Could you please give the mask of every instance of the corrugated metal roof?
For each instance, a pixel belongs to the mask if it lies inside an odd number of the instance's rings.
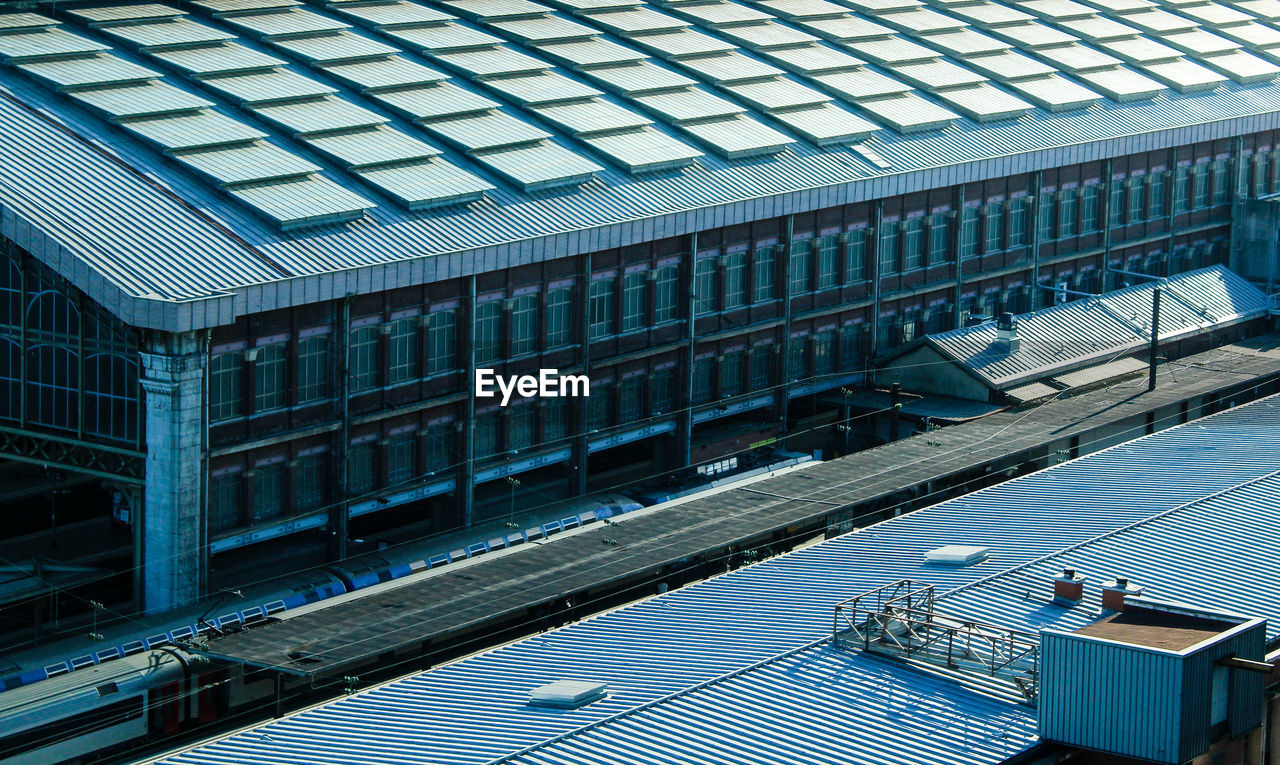
[[[1018,351],[1010,353],[997,343],[997,331],[994,322],[927,336],[926,342],[997,390],[1014,387],[1139,349],[1148,343],[1154,288],[1162,289],[1160,340],[1173,340],[1241,320],[1265,315],[1268,308],[1266,294],[1224,266],[1214,266],[1159,280],[1140,284],[1097,297],[1071,301],[1017,317]]]
[[[248,759],[261,765],[376,761],[392,750],[400,762],[463,765],[478,763],[833,763],[998,763],[1034,744],[1035,711],[1005,696],[975,693],[958,673],[834,650],[827,642],[835,602],[906,577],[936,586],[940,611],[1016,628],[1075,627],[1098,616],[1098,580],[1125,574],[1155,596],[1266,617],[1272,638],[1280,634],[1280,595],[1271,561],[1279,541],[1280,402],[1273,396],[887,521],[835,539],[235,734],[163,759],[167,764],[202,765]],[[525,705],[528,690],[560,678],[608,682],[609,696],[579,709],[550,711]],[[1069,609],[1046,605],[1052,577],[1066,564],[1090,575],[1085,604]],[[926,564],[924,552],[951,542],[991,547],[988,559],[965,568]]]

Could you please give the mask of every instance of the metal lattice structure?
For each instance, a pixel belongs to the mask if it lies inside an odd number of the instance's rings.
[[[839,648],[876,652],[1010,680],[1027,700],[1034,701],[1038,691],[1039,640],[1035,634],[939,613],[935,608],[934,586],[914,580],[904,579],[866,592],[836,605],[833,617],[833,643]]]

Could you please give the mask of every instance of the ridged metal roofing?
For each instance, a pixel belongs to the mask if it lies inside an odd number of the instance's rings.
[[[84,140],[109,146],[126,165],[159,179],[194,208],[205,209],[296,278],[610,227],[621,242],[643,238],[647,220],[720,206],[747,207],[765,197],[810,209],[881,190],[891,176],[967,163],[998,158],[1163,130],[1205,131],[1234,118],[1252,119],[1260,130],[1278,122],[1280,34],[1271,5],[1246,0],[1198,15],[1118,1],[1058,7],[1008,2],[964,5],[876,0],[776,0],[664,6],[639,0],[549,0],[544,3],[335,2],[326,6],[282,0],[208,0],[179,8],[170,3],[78,8],[48,19],[35,14],[0,14],[0,88],[37,111],[2,104],[14,121],[61,121]],[[221,114],[270,135],[277,146],[323,168],[317,175],[365,201],[324,218],[283,222],[307,232],[281,231],[277,214],[251,206],[166,156],[167,144],[151,144],[110,123],[173,96],[192,114]],[[312,152],[298,137],[378,126],[450,144],[432,160],[483,192],[426,205],[410,203],[333,156]],[[471,111],[541,144],[541,154],[575,156],[564,173],[520,177],[475,154],[493,149],[450,122]],[[86,71],[107,60],[119,76],[127,64],[158,70],[158,78],[134,86],[166,98],[94,92],[77,100],[56,93],[61,84],[18,65],[50,61]],[[177,245],[187,278],[146,296],[217,294],[222,284],[199,286],[199,275],[216,271],[182,248],[199,215],[152,221],[155,240]],[[540,113],[549,98],[633,117],[615,122],[618,139]],[[51,147],[33,146],[0,198],[7,205],[21,187],[53,183],[41,158]],[[115,256],[145,271],[156,246],[134,249],[109,241]],[[861,140],[886,160],[884,167],[870,163],[850,145]],[[1205,13],[1215,18],[1213,30],[1193,34]],[[280,97],[267,111],[252,105],[273,92]],[[305,91],[336,93],[308,99]],[[246,282],[236,301],[258,282]]]
[[[935,585],[941,612],[1013,627],[1076,627],[1098,616],[1098,581],[1125,574],[1155,596],[1266,617],[1273,639],[1280,634],[1280,593],[1271,564],[1279,550],[1280,400],[1273,396],[884,522],[835,539],[242,732],[163,759],[187,765],[248,761],[262,765],[374,762],[394,751],[396,762],[471,765],[477,763],[893,763],[903,765],[1000,762],[1035,743],[1035,710],[1005,696],[976,693],[964,676],[856,653],[837,652],[828,644],[834,603],[904,577]],[[576,710],[549,710],[526,706],[528,690],[561,678],[608,682],[609,696]],[[1084,605],[1069,609],[1047,604],[1051,576],[1068,564],[1090,576]],[[988,559],[963,568],[925,564],[924,553],[946,543],[989,546]]]
[[[1011,353],[997,342],[997,331],[994,321],[928,336],[923,341],[996,389],[1014,387],[1140,349],[1149,343],[1154,289],[1161,288],[1160,340],[1174,340],[1240,321],[1266,315],[1269,305],[1266,294],[1227,268],[1219,265],[1139,284],[1096,297],[1074,300],[1017,317],[1018,350]]]

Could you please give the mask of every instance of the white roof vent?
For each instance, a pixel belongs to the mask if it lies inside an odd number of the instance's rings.
[[[528,703],[532,706],[550,707],[564,709],[576,709],[603,698],[607,692],[607,683],[594,681],[558,680],[531,690]]]
[[[986,560],[989,556],[990,548],[984,546],[962,545],[947,545],[927,551],[925,555],[926,562],[960,567],[967,566]]]

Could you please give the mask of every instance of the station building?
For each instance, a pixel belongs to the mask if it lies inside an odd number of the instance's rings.
[[[0,18],[0,333],[0,444],[13,516],[6,558],[36,553],[68,562],[67,585],[109,577],[149,612],[181,605],[265,562],[337,559],[396,527],[427,533],[501,517],[504,512],[776,445],[807,448],[834,391],[864,384],[877,358],[924,335],[1004,313],[1221,263],[1268,287],[1271,193],[1280,191],[1280,2],[785,0],[646,3],[641,0],[479,0],[301,3],[296,0],[204,0],[180,4],[9,3]],[[471,395],[475,369],[518,375],[549,369],[591,377],[590,397],[498,402]]]

